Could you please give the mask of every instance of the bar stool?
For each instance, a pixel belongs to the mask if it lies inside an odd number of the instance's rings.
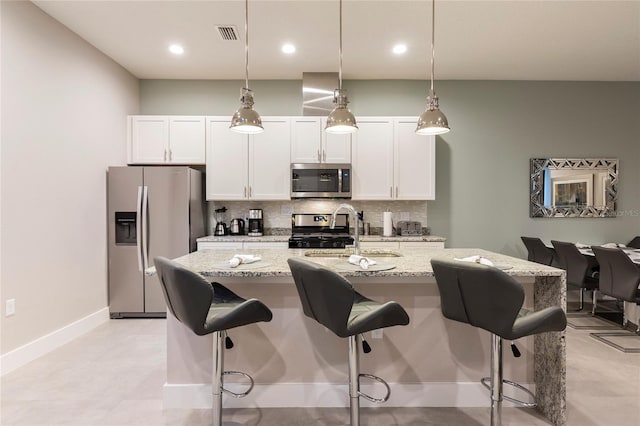
[[[491,391],[491,426],[501,426],[502,399],[527,407],[535,407],[536,403],[527,403],[503,395],[503,384],[511,385],[527,393],[533,398],[533,393],[519,384],[502,378],[502,345],[503,339],[513,340],[530,335],[553,331],[563,331],[566,327],[566,315],[561,307],[550,307],[534,312],[529,312],[522,309],[525,295],[522,285],[501,270],[472,262],[432,259],[431,263],[441,297],[441,309],[444,317],[486,330],[491,333],[491,375],[481,379],[481,383]]]
[[[155,257],[154,262],[169,310],[178,320],[199,336],[213,334],[213,406],[212,413],[214,426],[222,426],[222,391],[236,397],[243,397],[249,394],[254,384],[253,379],[246,373],[234,371],[224,371],[224,352],[223,341],[230,350],[233,344],[227,333],[229,329],[263,321],[268,323],[272,318],[272,312],[263,303],[256,299],[245,300],[217,282],[210,283],[201,276],[164,257]],[[223,388],[223,375],[243,375],[251,382],[248,390],[242,393],[236,393]]]
[[[323,325],[339,337],[349,338],[349,385],[350,407],[350,425],[360,426],[359,401],[360,396],[372,402],[380,403],[388,400],[391,391],[389,385],[382,379],[377,376],[359,373],[359,356],[358,335],[373,330],[399,325],[408,325],[409,317],[403,307],[396,302],[390,301],[383,304],[369,299],[357,292],[347,280],[339,274],[320,265],[300,258],[289,258],[288,262],[301,302],[304,314]],[[359,377],[371,379],[381,383],[388,389],[384,398],[374,398],[360,391]],[[366,354],[371,350],[366,341],[362,339],[363,349]]]

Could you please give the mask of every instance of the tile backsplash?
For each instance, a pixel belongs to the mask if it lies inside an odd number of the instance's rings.
[[[427,227],[427,201],[374,201],[334,200],[301,200],[279,201],[208,201],[208,213],[207,232],[212,235],[215,222],[214,210],[223,206],[227,208],[225,215],[225,221],[227,225],[232,218],[247,218],[249,209],[262,208],[265,228],[291,228],[291,213],[330,213],[340,204],[344,202],[350,204],[358,211],[364,211],[364,223],[368,222],[372,228],[381,228],[383,224],[383,212],[392,211],[394,224],[400,220],[409,220],[421,222],[423,227]]]

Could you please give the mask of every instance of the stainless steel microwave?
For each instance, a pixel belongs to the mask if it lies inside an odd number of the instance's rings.
[[[309,163],[291,163],[291,198],[336,198],[351,199],[351,164]]]

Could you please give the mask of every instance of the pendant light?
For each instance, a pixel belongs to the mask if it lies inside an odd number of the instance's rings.
[[[231,130],[239,133],[250,134],[256,134],[264,131],[260,116],[253,108],[254,103],[253,98],[253,91],[249,89],[248,69],[249,53],[248,28],[248,0],[245,0],[245,85],[241,90],[241,106],[233,115],[230,127]]]
[[[336,105],[327,118],[325,130],[327,133],[340,134],[355,133],[358,129],[356,122],[355,117],[347,107],[348,101],[346,91],[342,87],[342,0],[339,3],[340,8],[339,21],[340,26],[339,39],[339,87],[334,92],[334,96],[333,103]]]
[[[446,133],[450,131],[447,118],[439,109],[439,102],[434,90],[434,49],[435,27],[435,0],[432,0],[432,23],[431,46],[431,83],[429,95],[427,97],[427,108],[420,116],[418,120],[417,127],[415,132],[420,135],[436,135]]]

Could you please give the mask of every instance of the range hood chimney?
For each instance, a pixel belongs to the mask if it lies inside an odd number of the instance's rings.
[[[334,91],[338,86],[338,72],[303,72],[303,116],[328,116],[334,107],[333,100]]]

